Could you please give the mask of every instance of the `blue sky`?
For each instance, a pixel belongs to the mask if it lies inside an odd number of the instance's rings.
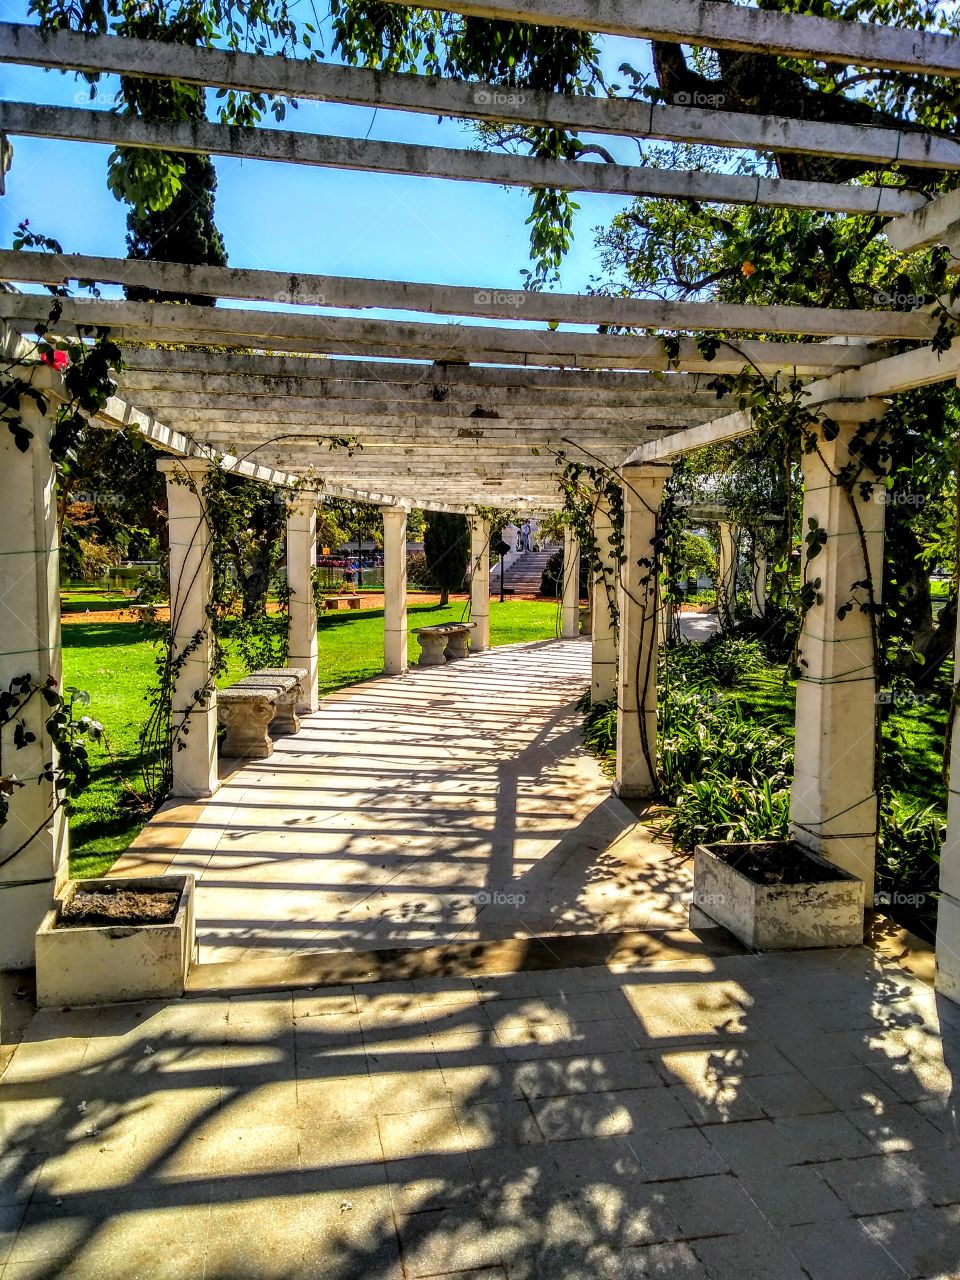
[[[228,159],[215,159],[218,178],[216,217],[233,266],[516,288],[528,259],[530,194],[477,183],[313,169]],[[14,137],[14,163],[7,177],[7,195],[0,203],[0,241],[8,247],[17,224],[26,216],[35,231],[58,238],[68,252],[125,256],[125,208],[106,190],[107,147]],[[464,147],[475,145],[471,130],[454,122],[405,113],[306,102],[288,114],[283,127],[350,136]],[[574,246],[561,272],[561,289],[582,292],[599,267],[594,230],[630,202],[617,197],[581,194]],[[66,105],[87,104],[86,87],[73,77],[27,68],[0,66],[0,92],[4,98]],[[610,39],[603,52],[607,75],[616,81],[618,65],[625,60],[640,68],[649,68],[648,44]],[[0,0],[0,19],[31,22],[25,0]],[[636,146],[630,141],[603,139],[619,160],[637,160]],[[112,104],[113,87],[104,79],[96,106]]]

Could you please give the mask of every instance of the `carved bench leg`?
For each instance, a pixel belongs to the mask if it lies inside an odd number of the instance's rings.
[[[300,729],[300,721],[296,712],[298,703],[302,700],[302,690],[299,683],[292,689],[278,694],[276,700],[276,708],[271,727],[276,734],[297,734]]]
[[[218,703],[218,719],[226,726],[226,735],[222,749],[223,757],[259,759],[269,758],[273,751],[273,743],[269,736],[268,730],[274,714],[272,697],[264,696],[240,702]]]
[[[426,667],[442,665],[446,662],[445,653],[447,637],[434,633],[421,633],[417,638],[422,650],[417,665]]]
[[[448,658],[454,660],[469,657],[470,632],[450,634],[446,648],[446,654]]]

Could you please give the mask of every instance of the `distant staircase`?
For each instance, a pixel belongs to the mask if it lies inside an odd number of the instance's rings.
[[[523,553],[517,557],[504,572],[504,586],[515,596],[539,596],[543,569],[556,548],[549,547],[540,551]],[[499,591],[499,572],[497,568],[491,576],[491,592]]]

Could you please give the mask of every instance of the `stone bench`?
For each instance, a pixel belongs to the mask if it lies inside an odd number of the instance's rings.
[[[308,674],[307,669],[297,668],[260,669],[230,687],[217,692],[218,721],[227,728],[222,750],[223,757],[263,759],[269,757],[274,749],[269,730],[279,733],[297,733],[301,725],[296,710],[303,697],[303,683]]]
[[[417,665],[426,667],[444,664],[448,659],[453,660],[465,658],[469,655],[469,646],[470,632],[476,627],[475,623],[454,623],[450,622],[419,628],[413,631],[422,650]]]
[[[358,609],[361,607],[362,597],[359,593],[345,593],[323,598],[323,608],[326,610],[340,610],[345,608]]]

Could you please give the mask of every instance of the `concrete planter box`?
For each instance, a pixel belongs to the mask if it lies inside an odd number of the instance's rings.
[[[46,915],[36,934],[37,1006],[93,1005],[182,996],[188,972],[196,954],[194,877],[187,875],[95,879],[69,883],[60,902]],[[177,892],[179,897],[174,918],[167,923],[117,924],[64,924],[60,915],[63,907],[79,889]]]
[[[726,928],[746,946],[755,950],[778,950],[857,945],[863,941],[864,891],[863,882],[835,865],[790,842],[757,842],[748,844],[699,845],[695,849],[693,907]],[[783,870],[782,882],[772,883],[777,867]],[[773,875],[766,874],[767,867],[775,870]]]

